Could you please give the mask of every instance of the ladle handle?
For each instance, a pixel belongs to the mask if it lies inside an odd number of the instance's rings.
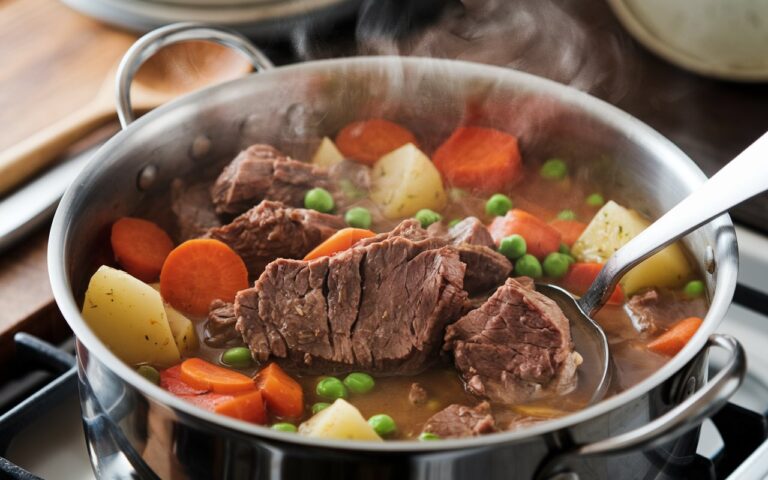
[[[116,83],[116,109],[123,130],[136,119],[131,103],[130,88],[135,75],[143,63],[162,48],[172,44],[188,41],[208,41],[220,44],[235,49],[247,57],[258,73],[274,67],[272,62],[256,47],[247,39],[236,32],[220,28],[215,28],[195,23],[175,23],[149,32],[133,44],[123,57],[118,67]]]
[[[579,300],[579,304],[583,311],[591,316],[602,307],[611,295],[617,283],[626,272],[645,259],[734,206],[768,189],[768,134],[767,132],[702,185],[611,256],[608,260],[587,292]]]

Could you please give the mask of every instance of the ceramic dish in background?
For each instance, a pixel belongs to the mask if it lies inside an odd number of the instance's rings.
[[[320,25],[353,14],[359,6],[360,0],[162,0],[61,0],[68,6],[82,13],[104,22],[138,32],[144,32],[171,23],[183,21],[202,22],[231,28],[252,37],[288,36],[297,26]]]
[[[768,3],[764,0],[701,0],[689,1],[649,0],[607,0],[609,4],[623,26],[642,44],[657,55],[682,68],[702,75],[721,79],[751,82],[768,82]]]

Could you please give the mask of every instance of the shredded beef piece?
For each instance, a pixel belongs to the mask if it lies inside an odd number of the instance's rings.
[[[469,391],[492,401],[511,404],[551,395],[562,395],[576,387],[576,368],[582,359],[573,349],[568,320],[554,301],[530,288],[530,281],[524,281],[523,285],[514,279],[508,279],[482,306],[472,311],[447,328],[444,349],[452,352],[456,366],[464,380]]]
[[[352,248],[334,256],[305,261],[281,259],[271,263],[252,288],[239,292],[236,298],[237,327],[257,360],[264,362],[273,359],[292,371],[310,374],[334,374],[360,370],[387,375],[406,375],[421,372],[437,358],[445,326],[457,318],[466,295],[462,288],[464,269],[455,248],[425,249],[415,242],[402,237],[395,237],[377,243]]]
[[[690,299],[682,298],[669,291],[662,292],[656,289],[652,289],[632,296],[627,302],[624,307],[631,320],[633,325],[638,332],[650,335],[654,335],[678,321],[690,317],[703,317],[706,313],[706,302],[704,298],[698,298]]]
[[[345,227],[343,219],[336,215],[323,214],[313,210],[286,207],[281,202],[265,201],[234,219],[230,224],[208,230],[206,236],[226,243],[242,257],[252,277],[257,278],[268,263],[278,258],[302,258],[315,247],[338,230]]]
[[[457,404],[452,404],[429,418],[422,431],[435,434],[442,438],[457,438],[475,436],[496,432],[495,420],[491,413],[491,409],[488,402],[483,402],[474,407],[469,407]]]
[[[316,166],[289,158],[269,145],[256,144],[241,152],[222,172],[211,188],[211,197],[219,214],[239,215],[265,199],[281,202],[289,206],[298,207],[303,206],[304,196],[308,190],[317,187],[333,190],[327,171]]]
[[[236,318],[234,310],[234,303],[226,302],[219,300],[214,300],[211,304],[205,327],[205,335],[204,342],[208,345],[215,348],[224,348],[236,346],[242,344],[242,338],[235,328]]]

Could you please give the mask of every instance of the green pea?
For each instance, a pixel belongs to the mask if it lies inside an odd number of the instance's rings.
[[[394,420],[389,415],[383,414],[378,414],[369,418],[368,422],[372,427],[377,434],[381,436],[385,436],[392,433],[396,431],[397,428]]]
[[[506,257],[514,260],[523,256],[527,250],[527,245],[525,239],[518,233],[502,238],[499,244],[498,251]]]
[[[440,436],[434,433],[428,432],[423,432],[419,435],[418,439],[421,441],[429,441],[440,440]]]
[[[558,253],[561,253],[567,255],[571,255],[570,248],[565,243],[561,243],[559,249],[558,248]]]
[[[429,209],[420,209],[413,217],[421,223],[422,228],[426,228],[430,225],[434,223],[439,222],[443,217],[439,214]]]
[[[561,159],[557,158],[553,158],[546,161],[541,167],[540,172],[541,177],[550,180],[562,180],[567,176],[568,170],[567,164]]]
[[[297,427],[294,425],[290,423],[285,422],[281,422],[281,423],[272,424],[271,429],[278,431],[286,432],[290,432],[294,433],[297,432]]]
[[[515,261],[514,272],[517,276],[527,276],[535,279],[541,277],[543,273],[541,264],[535,256],[528,254],[526,254]]]
[[[605,202],[604,198],[601,194],[597,193],[593,193],[588,196],[585,201],[587,205],[598,208],[603,206]]]
[[[560,253],[550,253],[545,259],[543,263],[543,271],[546,276],[554,278],[562,278],[567,272],[571,263],[567,255]]]
[[[246,347],[236,347],[226,350],[221,357],[221,361],[224,365],[236,368],[246,368],[251,365],[251,355],[250,350]]]
[[[486,203],[485,208],[486,214],[490,216],[504,216],[513,206],[512,200],[508,196],[498,193],[491,196]]]
[[[327,377],[318,382],[316,389],[316,393],[321,397],[334,400],[340,398],[347,398],[348,394],[347,388],[338,378],[332,377]]]
[[[461,222],[463,220],[458,218],[452,220],[448,223],[448,227],[451,228],[455,226]]]
[[[699,280],[693,280],[686,284],[683,290],[685,295],[689,298],[695,298],[704,295],[705,287],[703,282]]]
[[[136,370],[138,373],[151,382],[157,385],[161,384],[160,383],[160,375],[158,371],[153,367],[149,365],[141,365],[136,368]]]
[[[370,211],[363,207],[353,207],[345,212],[345,221],[350,227],[366,229],[370,228],[372,221],[372,217]]]
[[[331,406],[331,404],[330,403],[322,402],[318,402],[314,404],[313,404],[311,408],[312,414],[316,414],[325,409]]]
[[[355,372],[346,376],[343,382],[350,392],[358,394],[363,394],[368,392],[374,388],[375,382],[371,376],[365,373]]]
[[[569,209],[566,209],[561,211],[557,214],[557,218],[561,220],[574,220],[576,219],[576,215],[574,211]]]
[[[310,190],[305,194],[304,203],[305,208],[315,210],[324,213],[329,213],[333,211],[334,207],[334,200],[330,193],[325,189],[317,187]]]

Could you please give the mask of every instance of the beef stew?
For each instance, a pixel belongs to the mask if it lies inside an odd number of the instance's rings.
[[[399,144],[401,126],[378,120],[345,128],[340,151],[331,139],[324,139],[311,163],[294,160],[268,145],[255,145],[242,152],[208,185],[210,197],[201,196],[201,184],[178,181],[172,201],[180,237],[219,242],[240,259],[249,281],[233,295],[211,295],[209,286],[230,280],[232,273],[220,268],[210,244],[195,243],[188,276],[168,286],[160,274],[160,294],[137,286],[142,298],[152,297],[154,329],[139,352],[123,359],[137,366],[158,368],[161,386],[205,409],[285,430],[296,427],[300,434],[331,438],[432,440],[515,429],[580,410],[591,395],[579,389],[580,378],[591,373],[573,346],[567,321],[554,303],[535,291],[532,280],[543,278],[579,294],[589,285],[606,258],[648,223],[639,213],[603,199],[598,186],[573,173],[565,159],[522,159],[513,135],[485,128],[460,128],[433,153],[434,162],[413,143]],[[616,368],[611,394],[628,388],[661,367],[673,353],[663,335],[684,343],[693,332],[676,330],[683,319],[704,316],[707,301],[697,289],[693,266],[677,244],[636,268],[597,317],[608,336]],[[107,325],[118,320],[98,309],[106,300],[89,287],[83,307],[83,315],[111,349],[126,339],[112,338]],[[164,303],[179,288],[210,305],[205,315]],[[129,282],[130,267],[120,262],[119,245],[113,245],[121,274],[100,269],[102,276]],[[153,345],[164,347],[163,355],[152,355]],[[232,363],[243,351],[251,355]]]

